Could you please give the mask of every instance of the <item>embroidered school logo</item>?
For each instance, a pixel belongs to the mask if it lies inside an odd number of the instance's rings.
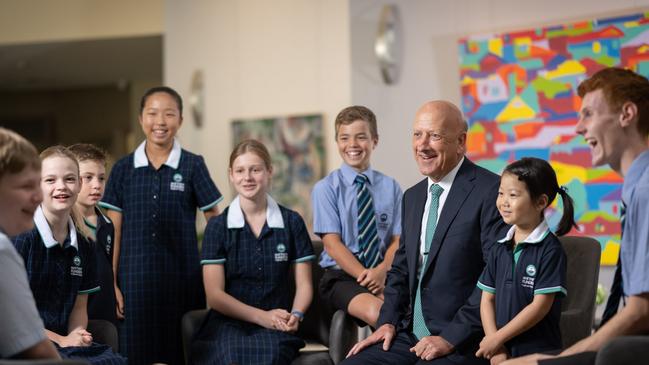
[[[526,267],[526,272],[529,276],[534,277],[536,273],[536,267],[533,265],[531,264]]]
[[[173,176],[173,180],[170,184],[170,190],[183,192],[185,190],[184,187],[183,178],[181,174],[176,172]]]
[[[80,266],[81,264],[81,260],[79,256],[74,256],[73,261],[74,266],[71,266],[70,272],[71,276],[77,276],[82,277],[83,275],[82,267]]]
[[[286,251],[286,247],[283,243],[279,243],[276,247],[276,253],[274,254],[275,262],[284,262],[288,261],[288,254]]]
[[[107,243],[110,244],[112,243],[112,237],[109,235],[107,235]]]
[[[388,216],[386,213],[382,213],[379,215],[378,228],[384,230],[388,228]]]

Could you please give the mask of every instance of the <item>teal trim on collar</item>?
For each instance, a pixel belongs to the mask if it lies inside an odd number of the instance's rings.
[[[60,243],[55,240],[55,239],[42,209],[42,206],[39,206],[34,214],[34,222],[37,229],[41,237],[46,248],[50,248]],[[71,217],[69,217],[68,222],[69,235],[70,241],[70,245],[74,247],[78,251],[77,233],[75,228],[74,223]]]
[[[174,169],[178,168],[179,163],[182,151],[180,144],[176,138],[174,138],[173,146],[167,160],[164,164]],[[146,139],[137,147],[134,153],[134,167],[137,168],[145,167],[149,165],[149,161],[145,151]]]
[[[285,227],[281,212],[277,203],[271,196],[267,194],[266,222],[269,228],[277,228],[282,229]],[[244,216],[240,204],[240,197],[237,195],[230,205],[228,210],[227,221],[227,229],[238,228],[243,228],[245,224]]]
[[[546,220],[544,219],[532,232],[532,233],[521,242],[517,243],[517,247],[521,244],[525,243],[528,244],[535,244],[540,242],[544,240],[547,235],[550,231]],[[511,226],[504,238],[497,241],[499,243],[506,243],[514,238],[516,226]]]
[[[100,202],[97,204],[101,207],[105,209],[111,210],[122,213],[122,209],[118,207],[105,202]]]
[[[89,222],[84,216],[83,220],[86,226],[94,230],[98,229],[97,228],[97,226],[92,224],[93,223]]]

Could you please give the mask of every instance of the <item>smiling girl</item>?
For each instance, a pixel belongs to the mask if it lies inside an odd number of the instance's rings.
[[[559,240],[550,230],[544,218],[544,211],[553,201],[558,193],[563,199],[563,214],[556,233],[559,237],[568,233],[575,224],[573,216],[573,203],[565,188],[558,185],[556,175],[549,163],[537,158],[524,158],[507,166],[502,175],[496,205],[505,223],[512,225],[505,238],[501,239],[491,250],[484,270],[477,284],[482,291],[480,312],[485,335],[475,356],[489,358],[493,365],[501,362],[510,357],[516,357],[532,353],[559,350],[562,344],[559,328],[561,305],[560,297],[567,295],[565,287],[566,273],[566,257]]]
[[[304,343],[295,333],[312,299],[311,262],[315,257],[305,224],[297,213],[277,204],[268,193],[272,174],[271,159],[265,146],[256,140],[246,140],[236,146],[230,157],[229,179],[238,194],[222,215],[210,219],[206,228],[202,254],[203,276],[208,305],[211,309],[193,344],[192,359],[195,364],[290,364]],[[295,281],[293,286],[288,281],[292,276]]]
[[[175,136],[183,122],[182,97],[174,90],[165,86],[148,89],[141,99],[139,120],[146,139],[135,151],[117,162],[111,171],[105,194],[99,205],[105,208],[114,225],[113,270],[116,276],[115,289],[117,304],[117,317],[123,319],[120,328],[120,351],[128,356],[130,365],[148,365],[153,363],[182,364],[183,352],[179,334],[181,318],[185,312],[205,307],[196,230],[196,213],[198,208],[207,218],[218,213],[217,203],[223,198],[210,176],[203,158],[182,148]]]
[[[95,271],[95,257],[88,241],[78,232],[71,213],[81,186],[79,174],[79,166],[74,156],[63,146],[53,146],[43,151],[40,156],[42,161],[40,182],[43,198],[42,203],[37,209],[34,215],[35,229],[15,237],[14,244],[17,250],[23,257],[39,314],[43,320],[48,338],[55,343],[62,356],[70,358],[83,358],[94,364],[126,364],[125,359],[113,353],[109,346],[93,343],[92,334],[86,330],[88,322],[87,310],[88,294],[100,291]]]

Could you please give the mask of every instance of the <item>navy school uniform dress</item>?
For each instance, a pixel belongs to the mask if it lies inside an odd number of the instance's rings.
[[[99,208],[95,208],[95,212],[97,216],[97,225],[94,225],[84,219],[84,222],[89,229],[93,231],[95,238],[91,245],[95,254],[96,270],[99,284],[102,289],[98,292],[91,294],[88,301],[88,318],[91,320],[105,320],[110,322],[117,326],[116,309],[116,299],[114,290],[112,262],[113,256],[113,250],[114,228],[112,221],[101,212]]]
[[[491,249],[487,263],[477,285],[482,290],[495,294],[496,322],[497,328],[502,328],[522,310],[534,300],[534,295],[556,293],[551,309],[545,317],[533,327],[510,340],[505,345],[510,355],[516,357],[533,353],[560,350],[562,345],[559,323],[561,312],[561,298],[568,294],[565,287],[566,277],[566,255],[557,237],[550,231],[547,223],[543,221],[528,237],[513,248],[515,227],[511,227],[506,237]]]
[[[70,218],[68,237],[62,245],[55,240],[40,206],[34,216],[35,228],[14,238],[14,245],[23,258],[37,308],[46,329],[64,336],[70,332],[68,326],[73,307],[78,295],[83,294],[90,294],[100,290],[96,275],[95,255],[88,241],[76,233],[75,225]],[[87,347],[56,347],[63,358],[84,359],[94,364],[126,364],[126,359],[117,354],[113,353],[111,348],[106,345],[94,343]]]
[[[258,238],[253,234],[242,213],[238,196],[221,215],[211,218],[206,227],[201,264],[206,265],[225,265],[225,291],[241,302],[264,310],[284,309],[290,312],[295,294],[291,268],[294,263],[310,261],[315,259],[312,245],[303,220],[297,213],[279,205],[268,195],[267,220]],[[264,328],[255,324],[228,317],[211,309],[193,340],[192,357],[194,364],[290,364],[305,342],[294,334]]]
[[[128,357],[131,365],[142,365],[158,362],[170,364],[183,364],[180,323],[183,314],[191,310],[205,308],[205,301],[195,224],[197,208],[203,211],[211,209],[223,198],[212,180],[202,157],[182,149],[176,140],[167,161],[157,170],[150,164],[146,155],[144,142],[131,154],[118,161],[112,169],[104,197],[98,205],[122,213],[121,240],[117,279],[124,298],[124,309],[125,319],[119,326],[120,351]]]

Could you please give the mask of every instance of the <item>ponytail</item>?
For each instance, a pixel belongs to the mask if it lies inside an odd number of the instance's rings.
[[[561,196],[563,204],[563,212],[562,216],[555,233],[558,236],[562,236],[566,234],[570,231],[572,227],[578,228],[576,223],[574,219],[574,203],[571,197],[567,192],[565,186],[560,186],[557,192]]]

